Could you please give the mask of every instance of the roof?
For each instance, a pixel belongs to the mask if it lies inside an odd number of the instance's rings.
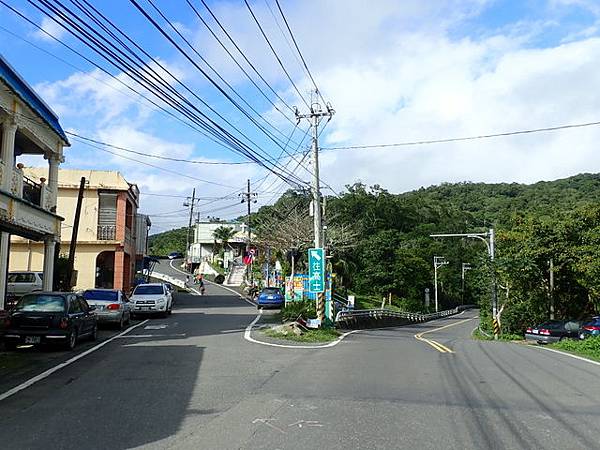
[[[86,177],[86,189],[101,189],[123,191],[128,191],[133,185],[127,182],[120,172],[116,171],[96,170],[65,169],[60,168],[58,172],[58,187],[68,189],[78,189],[82,177]],[[47,178],[48,174],[48,168],[43,168],[32,167],[24,169],[24,175],[38,182],[41,177]]]
[[[67,145],[69,144],[67,137],[59,122],[58,117],[36,92],[33,89],[15,70],[1,54],[0,56],[0,79],[18,96],[55,132],[56,132]]]

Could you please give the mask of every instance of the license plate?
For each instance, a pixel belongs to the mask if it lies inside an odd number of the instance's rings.
[[[146,310],[150,308],[146,306],[147,307],[143,307],[139,306],[135,308],[137,309],[135,310]]]
[[[533,330],[532,333],[535,334],[539,334],[539,330]]]
[[[25,339],[25,343],[28,344],[37,344],[41,342],[41,337],[37,336],[26,336]]]

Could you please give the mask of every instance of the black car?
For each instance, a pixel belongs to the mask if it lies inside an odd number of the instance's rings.
[[[574,339],[578,338],[582,322],[575,320],[551,320],[534,327],[530,327],[526,329],[525,336],[526,341],[533,341],[539,344],[546,344],[560,341],[566,338]]]
[[[4,341],[6,349],[15,349],[18,344],[32,344],[36,345],[57,343],[65,346],[69,349],[73,349],[79,339],[86,337],[96,340],[97,334],[97,318],[95,312],[95,307],[89,305],[81,295],[73,293],[55,292],[41,292],[23,295],[5,320]]]

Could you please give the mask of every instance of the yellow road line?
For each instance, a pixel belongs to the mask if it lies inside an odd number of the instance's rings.
[[[443,353],[454,353],[454,351],[442,344],[438,342],[431,339],[424,338],[423,335],[426,334],[438,331],[464,323],[472,320],[477,318],[478,316],[472,318],[466,319],[437,328],[419,333],[414,335],[415,339],[419,340],[428,344],[437,350]]]

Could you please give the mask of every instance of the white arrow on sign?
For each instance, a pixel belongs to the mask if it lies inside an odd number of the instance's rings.
[[[317,251],[313,251],[311,256],[313,256],[311,257],[317,260],[320,261],[321,259],[320,253]]]

